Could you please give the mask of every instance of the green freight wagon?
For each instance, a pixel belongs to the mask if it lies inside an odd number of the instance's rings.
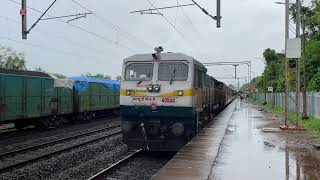
[[[71,77],[67,79],[73,80],[74,90],[74,112],[78,114],[77,118],[82,119],[90,119],[98,115],[107,115],[111,113],[116,113],[119,108],[119,104],[120,82],[118,81],[99,78],[87,77]]]
[[[40,72],[7,70],[8,69],[0,69],[0,124],[9,123],[15,123],[17,129],[19,129],[31,124],[46,126],[46,127],[60,124],[63,115],[70,114],[73,112],[73,98],[72,81],[66,80],[60,80],[52,77],[48,74]]]

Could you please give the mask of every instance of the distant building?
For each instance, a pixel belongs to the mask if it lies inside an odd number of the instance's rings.
[[[256,92],[257,90],[256,85],[254,84],[250,84],[248,88],[248,91],[251,92]]]

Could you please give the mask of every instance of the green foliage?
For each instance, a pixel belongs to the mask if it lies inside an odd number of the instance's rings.
[[[13,49],[0,46],[0,68],[10,69],[19,70],[26,70],[26,68],[25,63],[26,63],[24,54],[23,53],[19,53],[14,50]]]
[[[121,75],[117,75],[119,76],[116,76],[116,80],[121,81]]]
[[[35,71],[42,72],[46,72],[43,68],[39,66],[40,67],[37,67],[33,70]]]
[[[320,90],[320,72],[318,72],[318,73],[314,75],[310,81],[308,86],[307,89],[309,91],[315,91],[319,92]]]
[[[52,73],[46,72],[43,68],[39,66],[40,67],[35,68],[34,71],[43,72],[51,74],[57,78],[60,79],[65,79],[66,77],[67,76],[57,73]]]
[[[268,67],[271,63],[277,63],[277,62],[279,59],[277,53],[276,54],[275,50],[273,50],[269,48],[265,50],[263,54],[263,58],[264,57]]]
[[[305,33],[304,37],[306,37],[306,54],[303,54],[303,58],[306,55],[305,64],[300,61],[301,68],[305,65],[306,69],[306,73],[307,91],[320,91],[320,1],[312,1],[312,5],[309,7],[302,7],[302,12],[303,16],[301,17],[302,21],[305,25]],[[283,92],[285,89],[285,76],[284,72],[285,66],[285,57],[283,53],[278,53],[274,50],[269,48],[264,51],[263,56],[265,59],[266,67],[262,75],[256,78],[255,83],[260,92],[266,92],[266,87],[270,86],[274,87],[274,92]],[[296,83],[295,80],[296,72],[292,68],[289,72],[289,87],[290,91],[294,91]],[[290,6],[290,11],[293,18],[296,22],[296,9],[295,5]],[[303,75],[302,71],[301,73],[302,77]]]
[[[304,120],[302,121],[302,125],[304,128],[311,129],[315,129],[320,131],[320,119],[319,119],[311,118],[313,119]]]
[[[310,118],[312,119],[302,120],[301,123],[301,127],[306,129],[308,134],[314,137],[320,138],[320,119],[314,118]],[[284,111],[284,109],[280,107],[276,106],[273,106],[269,104],[263,105],[263,102],[253,99],[255,101],[260,105],[273,112],[274,113],[281,115],[283,115]],[[290,112],[289,115],[289,121],[293,126],[295,123],[296,119],[296,115],[294,112]]]
[[[52,73],[52,75],[53,75],[59,79],[65,79],[66,77],[67,76],[57,73]]]
[[[264,51],[263,55],[265,59],[266,63],[266,67],[262,75],[257,77],[256,78],[254,82],[250,82],[256,84],[257,88],[258,88],[259,92],[265,92],[267,91],[267,87],[273,87],[275,92],[280,92],[284,90],[284,80],[285,82],[284,75],[284,64],[285,60],[284,55],[283,53],[278,53],[274,50],[268,48]]]
[[[87,73],[86,74],[82,74],[81,76],[86,77],[93,77],[98,78],[111,79],[111,76],[98,73],[99,74],[95,74]]]

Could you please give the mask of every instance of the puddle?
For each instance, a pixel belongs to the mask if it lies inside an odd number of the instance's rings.
[[[273,133],[265,133],[258,129],[257,128],[269,123],[261,112],[249,105],[242,103],[232,117],[228,131],[233,133],[227,133],[225,137],[217,159],[211,174],[210,179],[225,180],[245,179],[246,180],[273,180],[284,179],[307,180],[320,179],[320,161],[315,158],[310,150],[306,149],[289,148],[286,144],[286,142],[281,140]],[[253,120],[253,117],[261,117],[263,118]]]
[[[254,116],[250,118],[255,118],[260,119],[264,118],[264,116]]]

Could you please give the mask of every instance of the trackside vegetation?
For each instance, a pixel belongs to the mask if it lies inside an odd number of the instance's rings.
[[[315,137],[320,138],[320,119],[316,118],[311,118],[307,119],[302,119],[301,122],[301,126],[307,130],[308,135],[312,136],[310,137]],[[274,113],[279,115],[283,115],[284,113],[284,108],[276,106],[274,106],[270,104],[265,104],[261,101],[253,99],[251,99],[261,106],[262,106],[267,109]],[[294,112],[289,112],[289,121],[291,125],[295,125],[296,115]]]
[[[313,91],[320,92],[320,1],[316,0],[312,0],[311,6],[305,7],[307,6],[302,7],[302,22],[305,26],[304,34],[303,32],[301,39],[305,39],[305,53],[303,53],[300,63],[302,70],[305,65],[306,71],[306,88],[308,92]],[[264,60],[266,67],[262,75],[252,80],[250,84],[254,84],[261,93],[267,91],[266,87],[273,87],[274,92],[284,92],[285,88],[285,78],[284,74],[285,64],[285,56],[284,52],[278,52],[271,48],[267,48],[263,53],[263,57],[257,59]],[[295,72],[294,68],[290,69],[289,76],[289,87],[290,91],[295,91]],[[290,9],[291,15],[295,22],[296,16],[295,8],[293,4]],[[302,78],[303,76],[303,72],[300,73]],[[242,87],[248,87],[248,84]]]

